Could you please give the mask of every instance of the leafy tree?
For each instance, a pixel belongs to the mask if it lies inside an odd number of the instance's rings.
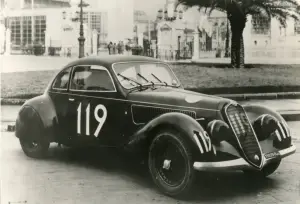
[[[178,0],[178,5],[183,5],[189,7],[197,6],[200,10],[204,10],[209,16],[214,10],[218,10],[227,13],[227,17],[230,23],[231,31],[231,63],[232,67],[237,68],[244,68],[244,46],[243,33],[247,20],[247,15],[261,15],[269,19],[276,18],[283,27],[286,27],[286,21],[289,17],[298,21],[300,14],[300,5],[298,0]]]

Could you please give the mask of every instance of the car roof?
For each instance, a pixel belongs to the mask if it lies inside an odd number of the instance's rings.
[[[115,55],[110,55],[106,56],[91,56],[78,59],[69,63],[66,67],[68,67],[78,65],[87,65],[91,64],[104,66],[108,68],[110,68],[112,64],[122,62],[136,62],[140,61],[147,62],[159,62],[163,63],[162,61],[154,58],[142,56],[133,56]]]

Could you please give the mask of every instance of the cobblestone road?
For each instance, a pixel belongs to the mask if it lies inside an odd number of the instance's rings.
[[[206,173],[198,174],[197,182],[191,194],[191,198],[187,201],[179,201],[162,195],[154,186],[147,172],[147,168],[133,161],[127,156],[119,154],[113,154],[108,150],[79,150],[75,152],[66,148],[51,147],[50,152],[50,157],[45,160],[37,160],[26,157],[23,153],[18,142],[13,133],[6,132],[2,132],[1,137],[1,204],[14,204],[18,203],[39,204],[50,204],[57,203],[61,204],[76,203],[106,203],[110,204],[115,203],[223,203],[271,203],[300,203],[300,158],[299,151],[283,161],[279,169],[271,176],[265,180],[253,180],[247,179],[241,172],[219,173],[210,174]],[[293,134],[300,136],[300,122],[293,122],[288,124],[290,124]],[[298,147],[300,144],[300,140],[296,137],[294,142]]]

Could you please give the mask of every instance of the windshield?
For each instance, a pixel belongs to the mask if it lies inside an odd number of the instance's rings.
[[[178,87],[180,84],[173,72],[168,65],[162,63],[136,62],[130,62],[126,63],[120,63],[114,64],[113,68],[116,75],[119,81],[125,89],[130,89],[139,86],[139,84],[144,85],[158,84],[161,85],[174,86]],[[134,83],[134,81],[137,82],[138,83]]]

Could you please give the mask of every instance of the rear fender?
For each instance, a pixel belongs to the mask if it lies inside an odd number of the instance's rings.
[[[23,134],[21,134],[22,129],[19,128],[24,120],[29,120],[30,116],[34,115],[34,117],[39,117],[38,119],[39,121],[40,119],[43,130],[43,134],[48,138],[50,142],[54,141],[55,129],[57,127],[58,121],[55,108],[51,99],[47,94],[43,94],[43,95],[33,98],[25,102],[25,103],[21,108],[18,114],[16,122],[16,136],[19,137]],[[25,109],[26,110],[26,114],[24,114]]]
[[[151,142],[154,137],[156,132],[163,128],[169,128],[174,129],[180,132],[184,135],[184,139],[191,148],[193,154],[193,158],[196,160],[208,159],[208,157],[213,155],[215,151],[210,139],[210,138],[206,132],[203,128],[196,120],[191,117],[181,113],[177,113],[171,112],[173,113],[168,113],[161,115],[147,123],[144,127],[137,131],[130,139],[128,146],[132,148],[137,149],[141,148],[148,151],[148,148]]]

